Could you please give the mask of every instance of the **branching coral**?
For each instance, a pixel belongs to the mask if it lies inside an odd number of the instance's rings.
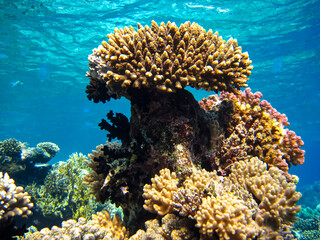
[[[256,210],[255,221],[261,226],[265,228],[269,231],[279,231],[282,225],[287,225],[292,226],[297,219],[296,215],[300,210],[300,206],[295,206],[301,197],[301,193],[296,192],[296,185],[293,183],[288,183],[285,176],[283,176],[281,170],[275,167],[267,168],[266,164],[256,158],[253,158],[247,161],[240,161],[235,163],[231,168],[231,173],[229,178],[233,184],[238,184],[244,187],[247,191],[253,195],[253,197],[258,204],[258,208]]]
[[[299,148],[303,145],[303,141],[292,131],[285,128],[289,124],[285,115],[280,113],[275,109],[266,100],[261,100],[262,96],[261,92],[252,93],[249,87],[245,91],[238,95],[226,92],[221,92],[220,97],[214,95],[200,101],[200,106],[204,109],[208,111],[216,110],[224,106],[227,102],[231,102],[233,106],[231,114],[231,119],[228,125],[224,127],[224,136],[218,148],[214,150],[212,155],[213,161],[222,170],[226,168],[234,162],[242,159],[246,159],[251,156],[256,156],[265,162],[270,166],[276,166],[283,171],[290,180],[292,178],[287,172],[290,166],[304,163],[304,151]]]
[[[112,187],[117,188],[115,195],[123,196],[124,194],[121,189],[121,187],[127,187],[126,183],[121,183],[118,178],[118,184],[113,185],[108,183],[118,174],[121,175],[126,169],[126,157],[129,157],[127,150],[118,142],[108,142],[104,145],[100,145],[96,147],[96,150],[89,154],[89,160],[86,161],[86,163],[90,169],[93,169],[89,173],[84,176],[84,183],[90,186],[92,192],[95,196],[96,200],[103,203],[109,196],[103,195],[103,193],[109,192],[111,194],[110,188]]]
[[[165,92],[174,92],[179,89],[189,86],[217,92],[223,90],[234,92],[241,87],[247,87],[246,82],[251,73],[252,68],[247,52],[242,53],[242,49],[238,45],[237,40],[230,38],[227,42],[211,30],[207,32],[197,24],[188,22],[181,24],[179,28],[172,22],[158,24],[152,20],[151,27],[138,24],[138,31],[131,27],[122,29],[115,29],[114,34],[108,34],[109,43],[104,41],[89,57],[89,64],[90,70],[87,74],[91,81],[87,88],[88,98],[94,102],[110,100],[110,98],[119,98],[123,96],[130,98],[128,93],[131,88],[153,88]]]
[[[216,172],[211,172],[196,170],[182,182],[183,179],[177,178],[175,174],[166,169],[160,171],[160,175],[152,179],[152,185],[146,185],[144,189],[145,209],[149,211],[158,213],[160,215],[177,212],[183,217],[197,220],[196,226],[200,228],[200,233],[207,236],[212,236],[216,234],[222,239],[253,239],[258,236],[272,239],[276,236],[280,237],[284,228],[290,228],[297,219],[295,215],[299,212],[301,206],[295,206],[302,195],[296,191],[296,187],[294,183],[288,183],[285,176],[282,175],[281,170],[275,167],[267,168],[266,164],[256,158],[237,162],[231,166],[231,174],[227,177],[218,176]]]
[[[167,213],[172,211],[172,206],[173,196],[174,192],[178,190],[178,184],[179,180],[177,178],[175,173],[170,173],[169,169],[164,169],[160,171],[160,175],[156,175],[155,178],[152,178],[152,185],[146,184],[144,187],[144,192],[143,196],[146,200],[145,201],[144,208],[149,211],[163,215]]]
[[[145,225],[146,231],[142,230],[138,230],[134,235],[129,238],[129,240],[140,240],[157,239],[161,240],[170,239],[176,239],[174,240],[183,239],[196,239],[194,231],[192,231],[192,222],[187,219],[186,218],[182,219],[175,215],[169,213],[162,217],[161,223],[156,219],[146,221]]]
[[[200,228],[200,232],[205,235],[212,236],[216,231],[221,239],[232,239],[236,240],[239,239],[243,240],[248,239],[252,239],[260,233],[257,223],[253,220],[252,216],[253,214],[248,207],[244,204],[243,200],[239,199],[234,195],[229,193],[229,194],[220,195],[216,197],[210,196],[202,199],[202,203],[195,217],[197,221],[196,226]]]
[[[54,165],[53,168],[45,178],[45,184],[40,186],[32,185],[28,186],[27,188],[34,199],[37,207],[40,208],[41,212],[44,216],[55,216],[64,219],[84,217],[88,219],[97,208],[97,203],[94,202],[94,197],[88,193],[90,192],[83,183],[82,179],[89,169],[84,162],[87,161],[86,155],[76,153],[71,155],[69,159],[65,162],[60,162]]]
[[[23,187],[19,186],[16,186],[14,180],[10,178],[8,174],[0,172],[0,233],[1,239],[11,239],[11,236],[20,235],[24,234],[24,228],[26,227],[18,228],[16,227],[14,221],[16,218],[15,216],[27,217],[32,214],[31,209],[33,207],[33,203],[31,203],[31,197],[28,193],[24,191]]]
[[[32,214],[30,209],[34,206],[30,201],[31,197],[28,193],[24,191],[23,187],[17,187],[15,184],[13,179],[11,179],[7,173],[4,174],[0,171],[0,223],[6,221],[10,218],[16,215],[26,217]]]
[[[107,115],[107,119],[113,124],[108,123],[106,120],[102,119],[101,124],[100,122],[99,126],[101,130],[105,130],[109,132],[107,135],[109,141],[116,138],[121,141],[124,145],[128,145],[130,140],[129,133],[130,129],[130,125],[127,117],[124,115],[120,113],[116,113],[114,117],[113,115],[114,115],[113,111],[110,111]]]
[[[112,218],[108,212],[104,211],[92,215],[92,219],[88,221],[84,218],[79,218],[78,221],[74,220],[70,220],[62,222],[62,227],[60,228],[55,226],[51,229],[45,228],[40,231],[35,231],[31,233],[25,234],[23,240],[38,240],[61,239],[84,239],[103,240],[116,239],[121,240],[128,239],[128,233],[126,229],[123,225],[121,220],[119,216],[117,215]]]

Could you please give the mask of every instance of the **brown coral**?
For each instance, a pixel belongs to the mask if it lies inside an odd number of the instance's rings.
[[[129,234],[126,229],[123,225],[120,218],[117,214],[111,220],[110,215],[107,211],[102,212],[98,212],[97,214],[92,216],[92,220],[87,221],[87,220],[83,218],[79,218],[78,221],[74,220],[69,220],[62,222],[62,227],[60,228],[55,226],[51,229],[45,228],[40,231],[35,232],[26,234],[22,239],[26,240],[30,239],[35,240],[64,239],[82,239],[103,240],[116,239],[121,240],[128,239]]]
[[[17,215],[18,216],[26,217],[32,214],[30,209],[33,207],[33,203],[30,202],[31,197],[28,193],[24,191],[23,187],[19,186],[16,186],[13,179],[11,179],[7,173],[4,174],[0,171],[0,224],[7,221],[11,218]]]
[[[138,24],[137,32],[132,26],[121,29],[115,29],[114,34],[108,34],[109,43],[104,41],[89,57],[89,66],[90,70],[87,74],[91,81],[86,91],[90,100],[106,102],[113,98],[128,97],[128,91],[133,88],[151,88],[166,92],[174,92],[187,86],[218,92],[223,90],[235,92],[241,87],[247,87],[246,82],[251,73],[252,68],[247,51],[242,54],[242,49],[238,44],[236,39],[230,38],[227,42],[211,30],[207,31],[197,24],[188,22],[181,24],[179,28],[171,21],[166,24],[162,22],[160,26],[152,20],[151,27]]]
[[[178,187],[178,183],[179,181],[175,173],[171,173],[169,169],[160,169],[160,175],[156,175],[155,177],[151,179],[153,185],[146,184],[143,189],[144,191],[143,196],[145,200],[144,208],[149,211],[154,213],[158,213],[160,215],[164,215],[169,212],[172,212],[172,208],[173,194],[177,191]]]

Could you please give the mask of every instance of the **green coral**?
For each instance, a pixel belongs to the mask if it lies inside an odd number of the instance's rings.
[[[66,162],[60,162],[55,164],[52,169],[46,177],[44,185],[39,186],[33,185],[27,187],[27,189],[34,199],[36,206],[38,206],[44,216],[55,216],[64,219],[72,218],[77,219],[81,217],[89,219],[96,210],[98,205],[94,200],[94,198],[84,184],[82,179],[85,174],[87,174],[88,168],[85,163],[87,157],[81,153],[73,153]]]

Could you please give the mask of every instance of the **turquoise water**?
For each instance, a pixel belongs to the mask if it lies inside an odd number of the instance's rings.
[[[58,144],[61,150],[52,161],[66,160],[71,153],[76,152],[88,153],[98,145],[106,141],[106,133],[98,128],[98,124],[110,109],[130,116],[129,102],[124,99],[96,104],[87,100],[85,88],[89,81],[85,76],[88,66],[87,58],[93,48],[97,47],[115,27],[122,28],[129,25],[136,27],[137,22],[150,25],[152,19],[158,23],[170,21],[179,25],[187,21],[196,22],[208,30],[218,31],[225,40],[231,37],[236,38],[244,51],[248,51],[254,67],[248,85],[255,91],[261,91],[266,99],[280,112],[286,114],[291,124],[290,129],[295,131],[305,141],[306,159],[304,165],[292,168],[290,172],[299,175],[301,185],[308,184],[320,179],[319,171],[320,167],[318,151],[320,143],[320,65],[320,1],[160,1],[74,1],[58,0],[18,1],[0,0],[0,7],[0,92],[0,140],[15,138],[32,146],[40,142],[49,141]],[[192,93],[199,100],[210,93],[192,89]]]

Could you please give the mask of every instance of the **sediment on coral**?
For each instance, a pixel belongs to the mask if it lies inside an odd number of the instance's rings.
[[[104,102],[114,98],[126,97],[130,99],[129,89],[151,88],[164,92],[174,92],[187,86],[204,89],[208,91],[227,91],[236,92],[242,87],[247,87],[246,82],[251,73],[252,68],[247,51],[243,52],[236,39],[230,38],[227,42],[220,37],[218,33],[211,30],[207,31],[197,24],[188,22],[181,24],[179,28],[175,24],[170,22],[166,24],[162,22],[160,26],[152,20],[151,27],[138,24],[137,30],[130,26],[123,29],[115,29],[114,34],[107,34],[109,43],[104,40],[98,48],[93,49],[93,53],[89,57],[89,63],[90,71],[86,74],[90,79],[90,83],[87,87],[88,98],[96,102],[100,101]]]

